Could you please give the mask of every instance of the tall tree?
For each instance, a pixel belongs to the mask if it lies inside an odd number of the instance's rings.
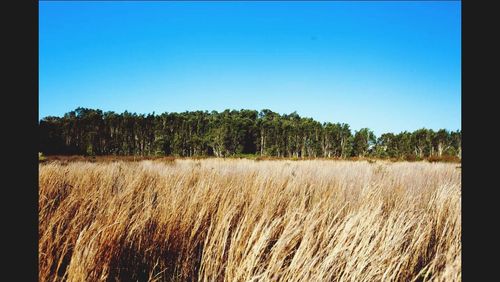
[[[442,129],[436,132],[424,128],[413,132],[389,133],[382,134],[379,139],[366,127],[352,134],[348,124],[327,122],[322,124],[312,118],[302,117],[295,112],[281,115],[268,109],[259,112],[254,110],[199,111],[188,111],[180,113],[147,114],[104,112],[98,110],[79,107],[61,117],[47,117],[39,121],[39,129],[40,151],[47,154],[118,155],[156,155],[197,156],[210,155],[221,157],[242,154],[256,154],[283,157],[330,157],[344,158],[351,156],[398,157],[396,158],[441,156],[448,155],[461,157],[461,131],[449,131]]]
[[[363,128],[358,131],[355,132],[353,143],[353,155],[355,156],[362,157],[366,156],[369,152],[370,149],[375,145],[376,139],[374,133],[367,128]]]

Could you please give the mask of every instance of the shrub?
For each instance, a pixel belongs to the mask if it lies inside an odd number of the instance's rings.
[[[45,162],[47,159],[42,152],[39,152],[38,154],[38,158],[39,162]]]

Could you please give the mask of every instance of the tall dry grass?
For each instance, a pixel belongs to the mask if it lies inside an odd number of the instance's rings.
[[[311,160],[298,162],[206,159],[202,160],[178,160],[166,163],[154,161],[103,163],[74,162],[65,164],[55,162],[40,164],[39,181],[39,275],[41,281],[281,281],[461,281],[461,173],[456,164],[436,163],[379,163]]]

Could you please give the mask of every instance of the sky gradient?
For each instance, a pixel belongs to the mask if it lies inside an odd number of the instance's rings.
[[[296,111],[302,116],[311,117],[321,122],[345,122],[355,130],[366,126],[378,134],[423,128],[456,130],[461,128],[461,2],[366,2],[355,2],[73,2],[39,2],[39,117],[60,116],[80,106],[108,111],[146,113],[180,112],[188,110],[261,109],[267,108],[282,114]]]

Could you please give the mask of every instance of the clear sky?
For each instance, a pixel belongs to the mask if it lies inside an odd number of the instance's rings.
[[[61,116],[79,106],[119,112],[128,111],[142,113],[182,112],[187,110],[262,109],[267,108],[283,114],[294,111],[322,122],[346,122],[355,130],[368,126],[377,134],[422,128],[457,130],[461,128],[461,2],[370,2],[241,2],[39,2],[39,118],[51,115]]]

